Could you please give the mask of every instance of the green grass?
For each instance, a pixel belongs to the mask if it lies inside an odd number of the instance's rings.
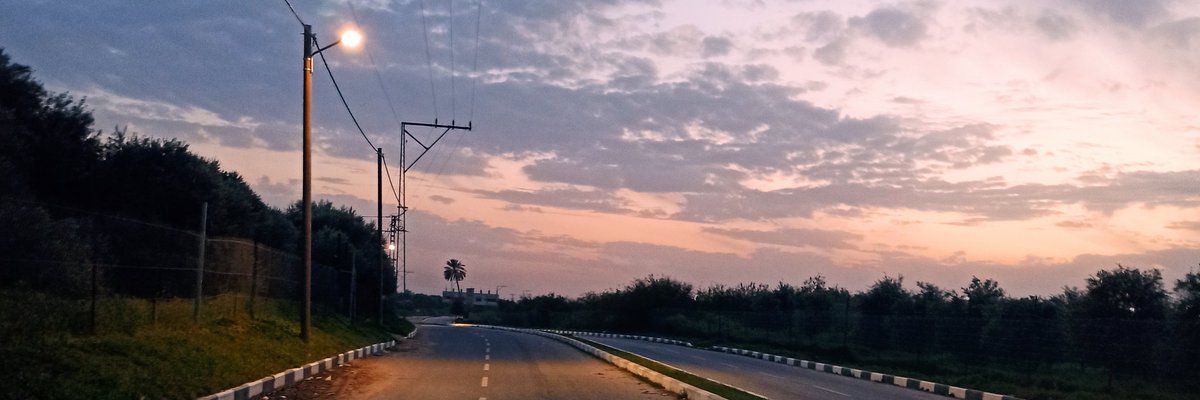
[[[1142,399],[1147,400],[1200,399],[1200,394],[1185,387],[1194,378],[1164,377],[1162,381],[1152,381],[1142,378],[1123,376],[1115,380],[1112,391],[1107,389],[1107,374],[1103,369],[1083,366],[1077,363],[1061,363],[1040,366],[1036,371],[1027,371],[1005,365],[982,363],[970,364],[954,357],[942,354],[929,354],[923,355],[894,351],[873,351],[862,348],[837,345],[805,345],[783,344],[772,341],[740,341],[731,337],[727,342],[718,343],[710,340],[697,340],[692,342],[699,346],[717,345],[743,349],[888,374],[924,380],[966,388],[1011,395],[1028,400],[1113,400]]]
[[[736,388],[694,375],[635,354],[624,351],[592,341],[578,337],[572,336],[573,338],[614,355],[673,378],[731,400],[763,400],[763,398]]]
[[[192,301],[182,299],[151,302],[142,299],[106,298],[98,304],[97,334],[88,334],[87,301],[60,298],[18,289],[0,290],[0,358],[13,367],[0,385],[0,398],[79,399],[196,398],[362,346],[389,340],[392,336],[373,323],[350,324],[345,318],[327,310],[315,309],[310,342],[300,341],[296,307],[289,302],[259,298],[253,320],[244,311],[245,298],[238,299],[242,306],[235,305],[232,295],[206,299],[199,324],[192,322]]]

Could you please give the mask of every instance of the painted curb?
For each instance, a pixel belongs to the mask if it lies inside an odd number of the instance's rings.
[[[359,348],[288,370],[234,387],[211,395],[201,397],[197,400],[248,400],[260,395],[289,386],[303,380],[346,364],[355,359],[363,358],[369,355],[382,355],[385,349],[393,346],[397,343],[393,340]]]
[[[614,338],[640,340],[652,342],[678,345],[688,347],[694,347],[692,343],[678,340],[655,337],[632,335],[617,334],[590,332],[576,331],[547,330],[550,332],[566,335],[585,336],[590,336],[608,338]]]
[[[413,339],[416,335],[419,329],[419,327],[417,324],[413,324],[414,328],[409,334],[404,337],[405,339],[409,339],[409,340]]]
[[[485,325],[474,325],[484,328],[531,334],[545,337],[566,343],[584,352],[594,356],[661,386],[666,390],[683,396],[689,399],[721,400],[725,398],[657,372],[574,339],[559,334],[538,330]]]
[[[1022,400],[1016,397],[951,386],[938,383],[845,367],[805,360],[740,349],[717,346],[711,346],[711,350],[755,358],[777,363],[850,377],[898,386],[967,400]]]

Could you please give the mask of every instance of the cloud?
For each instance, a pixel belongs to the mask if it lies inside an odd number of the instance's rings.
[[[862,240],[863,236],[840,231],[813,229],[781,229],[770,231],[763,231],[706,227],[703,232],[759,243],[797,247],[811,247],[819,249],[849,249],[855,247],[849,242]]]
[[[343,186],[348,185],[351,183],[349,179],[336,177],[326,176],[319,176],[313,179],[319,182],[322,182],[333,185],[341,185]]]
[[[851,18],[850,25],[863,28],[871,35],[890,47],[909,47],[917,44],[926,37],[927,28],[925,22],[915,15],[909,12],[895,8],[881,8],[872,11],[862,18]]]
[[[1070,229],[1085,229],[1092,228],[1094,225],[1090,222],[1082,220],[1077,220],[1073,221],[1061,221],[1054,224],[1059,227]]]
[[[1063,40],[1071,38],[1078,29],[1074,21],[1068,17],[1051,10],[1045,10],[1039,15],[1035,21],[1035,25],[1040,32],[1047,37],[1053,40]]]
[[[723,56],[729,53],[733,47],[733,43],[729,38],[710,36],[704,39],[702,43],[703,48],[701,57],[705,58],[718,57]]]
[[[525,191],[506,190],[495,192],[475,191],[476,194],[486,198],[497,199],[520,205],[530,205],[585,210],[613,213],[626,213],[631,212],[628,208],[628,202],[617,197],[610,192],[595,190],[588,191],[571,189],[549,189],[551,190]]]
[[[816,41],[824,39],[832,39],[837,37],[845,28],[845,22],[843,17],[836,13],[829,11],[819,11],[821,12],[803,13],[798,14],[792,18],[791,22],[797,29],[803,32],[804,39],[808,41]]]
[[[432,195],[427,198],[432,201],[444,204],[453,204],[455,201],[455,199],[449,197],[438,195]]]
[[[1176,221],[1169,224],[1167,228],[1171,229],[1184,230],[1200,231],[1200,221]]]
[[[285,182],[273,182],[267,175],[263,175],[252,185],[255,192],[258,193],[266,204],[278,207],[284,207],[300,200],[300,180],[296,179],[289,180]]]
[[[1168,14],[1163,1],[1157,0],[1132,1],[1114,0],[1075,0],[1086,10],[1094,14],[1105,17],[1111,20],[1131,27],[1138,28],[1146,26],[1155,20]]]
[[[468,284],[481,289],[503,284],[516,293],[526,289],[539,293],[554,292],[570,296],[621,286],[636,278],[652,273],[681,280],[702,288],[714,284],[758,283],[773,284],[781,282],[798,285],[810,276],[822,275],[833,285],[853,291],[863,291],[885,274],[906,276],[906,282],[926,281],[950,289],[965,287],[973,276],[996,279],[1011,296],[1041,295],[1050,296],[1060,293],[1064,286],[1082,286],[1087,277],[1099,270],[1114,268],[1117,263],[1143,268],[1161,268],[1168,285],[1188,272],[1200,254],[1197,249],[1172,249],[1135,254],[1083,255],[1059,261],[1030,257],[1014,266],[960,259],[952,263],[898,251],[877,252],[878,260],[842,265],[813,252],[763,248],[745,257],[719,252],[689,250],[676,247],[632,242],[593,242],[531,230],[524,231],[492,227],[480,221],[446,219],[413,209],[410,216],[409,255],[410,284],[420,292],[433,292],[444,285],[439,268],[449,258],[459,258],[468,264]],[[739,235],[744,232],[726,229],[728,233]],[[784,242],[788,236],[778,236]]]
[[[826,65],[838,65],[842,63],[846,56],[847,47],[851,41],[847,37],[843,36],[837,38],[818,48],[814,52],[814,58]]]
[[[1169,45],[1183,50],[1200,48],[1200,17],[1192,17],[1178,20],[1155,27],[1151,32],[1154,36],[1162,39]]]
[[[1098,122],[1134,108],[1166,126],[1173,107],[1188,109],[1191,81],[1158,73],[1160,63],[1190,72],[1200,37],[1200,18],[1160,1],[1080,0],[1065,4],[989,3],[981,7],[941,4],[934,13],[911,3],[849,14],[844,10],[783,11],[760,21],[726,21],[717,26],[663,14],[662,3],[630,1],[546,1],[489,3],[483,10],[476,71],[472,10],[458,10],[453,20],[445,3],[424,3],[428,32],[422,29],[420,2],[356,2],[371,57],[334,48],[325,54],[367,136],[395,159],[400,141],[395,120],[474,122],[474,132],[452,134],[414,168],[418,175],[453,175],[455,182],[488,182],[470,194],[503,201],[498,210],[546,213],[554,208],[701,222],[820,217],[835,219],[829,228],[767,231],[711,228],[704,236],[755,242],[760,251],[745,257],[644,244],[578,243],[556,235],[494,228],[483,222],[420,216],[411,221],[426,268],[438,267],[444,256],[470,256],[474,279],[504,281],[564,274],[546,286],[569,293],[621,284],[648,271],[649,262],[699,283],[751,279],[769,282],[820,272],[862,286],[886,272],[945,279],[992,271],[1022,287],[1057,287],[1097,266],[1067,268],[1045,260],[1031,260],[1032,269],[1010,272],[1001,266],[915,256],[929,249],[895,248],[876,263],[842,267],[806,250],[853,247],[866,239],[840,229],[840,222],[873,218],[876,209],[945,213],[986,230],[985,222],[1039,220],[1039,229],[1089,230],[1112,222],[1079,219],[1071,209],[1103,214],[1131,207],[1199,207],[1197,171],[1167,166],[1175,153],[1146,153],[1147,163],[1126,163],[1102,174],[1079,175],[1097,164],[1053,145],[1083,131],[1115,149],[1125,140],[1170,147],[1167,132],[1153,140],[1090,132],[1110,125],[1072,117],[1071,110],[1082,110]],[[102,128],[127,124],[138,133],[233,146],[293,150],[299,147],[300,94],[297,25],[285,6],[275,3],[212,4],[181,9],[174,3],[89,2],[17,2],[0,15],[0,35],[18,62],[31,64],[54,89],[88,95]],[[321,155],[374,161],[318,61],[314,84],[314,133]],[[1039,76],[1050,70],[1079,77],[1083,89],[1048,85],[1027,88],[1028,110],[997,109],[990,92],[1029,71]],[[346,2],[297,4],[325,43],[344,20]],[[254,186],[270,204],[290,204],[299,194],[297,183],[262,177]],[[1112,68],[1080,69],[1068,61],[1077,49],[1086,48]],[[1095,96],[1088,87],[1116,83],[1124,87],[1121,102]],[[373,211],[375,203],[344,194],[325,197]],[[1195,224],[1173,215],[1167,227],[1182,235],[1196,230]],[[982,57],[972,49],[1015,49],[1013,58]],[[874,50],[876,40],[890,48],[883,56],[855,50]],[[503,191],[500,176],[528,189]],[[438,271],[424,271],[431,288],[438,284]],[[598,275],[573,275],[575,265]],[[531,160],[518,171],[511,160]],[[600,248],[626,254],[600,256]],[[664,204],[642,205],[645,196]]]

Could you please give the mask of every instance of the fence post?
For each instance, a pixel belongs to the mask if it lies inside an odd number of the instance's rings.
[[[258,239],[256,234],[254,241],[253,253],[252,276],[249,300],[249,315],[252,320],[255,319],[255,314],[254,309],[256,297],[257,287],[258,257]]]
[[[196,270],[196,280],[195,295],[193,307],[193,318],[194,322],[198,322],[202,295],[206,240],[207,201],[202,204],[201,216],[198,264]]]
[[[98,242],[96,224],[96,217],[93,217],[91,227],[92,256],[91,275],[91,291],[90,314],[90,331],[94,336],[97,332],[97,312],[96,314],[98,285],[97,279],[98,271]]]
[[[849,318],[849,314],[851,297],[848,290],[844,293],[846,294],[844,307],[843,314],[843,333],[842,337],[843,347],[848,346],[848,339],[849,325],[850,323]]]
[[[350,289],[350,319],[353,323],[355,319],[357,294],[356,289],[357,280],[356,273],[356,253],[352,251],[351,256],[352,267]]]

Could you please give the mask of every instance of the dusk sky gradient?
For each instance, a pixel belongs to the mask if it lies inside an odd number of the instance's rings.
[[[349,26],[363,31],[365,48],[326,50],[331,68],[369,138],[382,147],[397,178],[400,121],[473,122],[474,132],[453,132],[409,174],[409,288],[430,294],[447,287],[440,270],[446,259],[459,258],[468,266],[464,287],[572,295],[613,288],[649,274],[669,276],[701,286],[747,282],[798,284],[819,273],[838,286],[860,291],[887,273],[952,289],[966,286],[972,275],[996,279],[1011,295],[1051,295],[1115,264],[1160,269],[1169,283],[1198,266],[1200,251],[1200,4],[1190,1],[1065,0],[1061,1],[487,1],[472,1],[292,0],[296,10],[327,45]],[[52,90],[85,98],[103,131],[119,125],[141,135],[186,140],[195,152],[241,174],[269,204],[282,208],[300,197],[301,29],[283,1],[76,1],[0,0],[0,46]],[[314,81],[314,196],[375,214],[375,154],[354,128],[318,58]],[[395,199],[385,201],[385,213],[395,213]]]

